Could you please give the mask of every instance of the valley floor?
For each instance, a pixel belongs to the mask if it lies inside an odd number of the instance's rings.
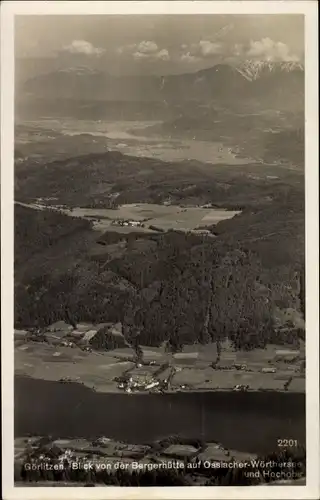
[[[235,351],[227,345],[222,349],[220,361],[216,364],[217,354],[215,343],[203,346],[199,344],[184,347],[182,352],[174,354],[166,352],[164,348],[142,346],[143,356],[138,362],[132,347],[127,347],[106,351],[97,351],[83,344],[77,345],[76,341],[52,339],[52,343],[29,340],[25,341],[22,336],[15,343],[15,373],[38,379],[55,381],[80,383],[99,392],[125,392],[130,393],[193,391],[287,391],[301,393],[305,391],[304,359],[304,348],[297,350],[269,344],[266,349],[256,349],[252,351]]]

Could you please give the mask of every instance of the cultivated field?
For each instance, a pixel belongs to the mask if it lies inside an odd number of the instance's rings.
[[[276,345],[269,345],[264,349],[257,349],[247,352],[233,350],[227,343],[223,346],[220,360],[216,368],[212,368],[212,362],[216,361],[217,353],[215,344],[184,346],[182,353],[172,354],[167,352],[161,347],[142,347],[145,365],[136,365],[134,350],[128,347],[107,351],[97,351],[87,352],[74,345],[71,347],[62,345],[57,342],[55,346],[50,343],[19,340],[15,349],[15,373],[45,380],[59,380],[63,378],[83,384],[100,392],[120,392],[115,378],[129,373],[134,379],[148,379],[153,376],[159,379],[166,377],[170,370],[165,368],[157,374],[159,368],[170,365],[174,370],[169,391],[186,390],[231,390],[237,385],[248,385],[250,390],[285,390],[296,392],[305,392],[305,377],[301,367],[305,355],[303,345],[296,351],[291,348],[284,349]],[[291,380],[286,389],[284,384]]]
[[[141,203],[142,204],[128,204],[120,206],[118,209],[101,209],[79,208],[73,209],[71,213],[68,209],[66,212],[73,216],[78,217],[94,219],[94,227],[99,230],[111,228],[122,232],[129,232],[130,228],[123,226],[113,226],[111,221],[128,220],[136,221],[144,223],[145,228],[135,227],[134,229],[140,231],[146,231],[150,232],[150,226],[156,227],[163,231],[172,230],[182,230],[186,231],[210,225],[216,224],[222,220],[230,219],[241,212],[237,211],[232,211],[217,209],[197,207],[183,207],[175,205],[165,205]]]
[[[220,221],[229,219],[241,213],[240,211],[234,211],[230,210],[198,207],[184,207],[176,205],[166,205],[142,203],[136,204],[125,204],[115,209],[83,208],[80,207],[72,209],[51,206],[49,207],[43,204],[44,199],[39,199],[39,203],[35,204],[28,204],[20,202],[15,202],[22,206],[38,210],[48,209],[55,210],[59,210],[67,215],[87,219],[93,222],[93,226],[96,230],[105,231],[109,229],[115,232],[119,232],[128,233],[133,231],[138,232],[156,232],[157,229],[164,232],[170,230],[190,231],[203,228],[207,226],[218,224]],[[117,225],[116,223],[122,221],[139,222],[144,226]]]

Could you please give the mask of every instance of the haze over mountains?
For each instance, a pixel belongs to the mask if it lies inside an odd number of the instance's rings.
[[[264,101],[269,106],[290,105],[300,109],[303,105],[304,83],[304,67],[301,63],[293,62],[260,62],[248,60],[236,66],[225,64],[219,64],[207,69],[195,72],[176,75],[157,76],[153,75],[125,76],[114,76],[105,71],[92,69],[84,66],[79,66],[60,69],[28,79],[21,85],[22,96],[51,99],[109,100],[130,101],[163,101],[169,102],[195,101],[209,103],[213,101],[237,98],[256,99]]]

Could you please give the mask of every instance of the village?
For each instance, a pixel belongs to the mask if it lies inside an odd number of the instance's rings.
[[[112,226],[131,227],[140,227],[144,228],[145,226],[145,224],[143,222],[134,220],[118,219],[114,220],[113,220],[111,224]]]
[[[196,344],[184,346],[180,352],[170,352],[165,342],[160,346],[139,346],[138,350],[127,342],[122,331],[122,324],[105,323],[96,325],[83,323],[77,324],[75,328],[60,320],[43,331],[14,330],[15,354],[15,369],[16,373],[49,380],[57,380],[63,383],[74,382],[83,384],[96,391],[109,392],[124,392],[128,394],[143,392],[159,393],[185,391],[234,391],[238,392],[271,390],[301,392],[305,392],[305,347],[302,341],[299,348],[269,345],[264,349],[257,349],[250,351],[235,351],[228,340],[222,343],[218,355],[216,343],[211,343],[206,345]]]

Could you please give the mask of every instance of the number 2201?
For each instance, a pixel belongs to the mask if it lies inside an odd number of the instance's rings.
[[[298,446],[298,441],[294,439],[278,439],[277,442],[278,447],[294,447]]]

